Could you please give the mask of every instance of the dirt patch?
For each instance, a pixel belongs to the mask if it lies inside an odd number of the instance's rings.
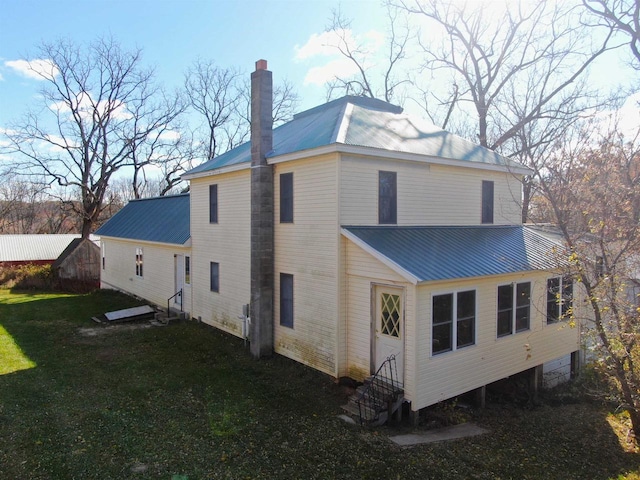
[[[116,325],[103,327],[81,328],[77,329],[79,334],[84,337],[93,337],[110,334],[117,333],[125,331],[130,331],[151,328],[153,325],[146,323],[142,324],[124,325]]]

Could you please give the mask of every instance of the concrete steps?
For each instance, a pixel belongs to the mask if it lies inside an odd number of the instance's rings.
[[[368,377],[362,385],[358,386],[355,393],[349,397],[347,404],[342,407],[346,414],[352,417],[358,424],[370,426],[377,426],[385,424],[394,413],[398,416],[402,411],[401,407],[404,400],[403,390],[392,384],[388,379],[382,378]]]

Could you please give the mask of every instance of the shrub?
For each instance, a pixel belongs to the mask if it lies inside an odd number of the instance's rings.
[[[0,270],[0,285],[6,288],[10,288],[20,290],[52,290],[55,285],[54,276],[52,270],[51,265],[41,265],[27,264],[14,267],[2,267]]]

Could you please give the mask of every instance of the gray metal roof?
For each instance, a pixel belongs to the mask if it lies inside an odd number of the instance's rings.
[[[58,258],[61,254],[73,240],[81,236],[77,234],[2,234],[0,237],[0,262],[48,261],[52,261]],[[91,234],[90,239],[95,242],[98,238]]]
[[[266,156],[269,158],[331,145],[344,145],[377,149],[389,151],[392,158],[393,151],[496,166],[506,166],[522,169],[521,165],[494,152],[441,129],[422,119],[404,114],[402,108],[379,100],[364,97],[346,96],[300,113],[294,116],[293,120],[274,129],[273,150]],[[194,174],[245,163],[251,161],[250,141],[199,166],[184,174],[188,176]]]
[[[189,194],[175,195],[136,200],[132,200],[96,231],[97,235],[120,238],[182,245],[190,239],[190,201]]]
[[[422,227],[372,226],[374,227],[343,227],[346,236],[368,249],[410,275],[417,282],[436,281],[514,273],[526,271],[550,269],[557,267],[558,263],[552,252],[562,248],[560,245],[524,226],[482,226]]]

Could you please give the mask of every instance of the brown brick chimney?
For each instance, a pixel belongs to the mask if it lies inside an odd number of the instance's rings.
[[[272,93],[272,73],[267,68],[267,60],[257,60],[256,69],[251,75],[251,309],[250,313],[251,317],[250,348],[252,354],[256,359],[273,354],[273,302],[274,280],[274,188],[273,167],[267,164],[266,156],[272,149],[273,144]]]

